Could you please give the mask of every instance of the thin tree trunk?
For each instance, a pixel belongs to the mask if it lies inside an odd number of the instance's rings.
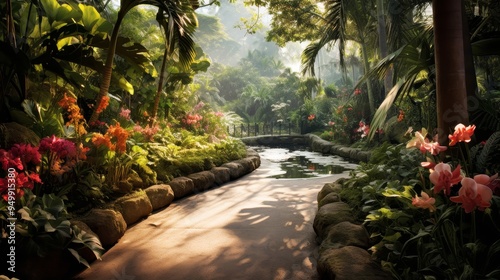
[[[466,54],[470,44],[468,36],[464,31],[464,24],[466,21],[463,0],[433,0],[433,11],[435,50],[436,81],[437,112],[439,143],[442,145],[448,145],[448,134],[452,132],[454,128],[459,122],[468,125],[469,121],[467,107],[467,90],[472,87],[468,84],[471,78],[467,78],[467,73],[471,71]]]
[[[377,10],[378,34],[380,54],[380,59],[387,57],[388,53],[387,35],[386,28],[386,24],[384,12],[384,0],[377,0]],[[392,69],[386,72],[384,79],[384,83],[385,95],[389,92],[393,85],[392,80]]]
[[[165,72],[166,65],[168,54],[168,49],[169,48],[165,47],[162,64],[160,74],[157,90],[155,98],[153,110],[151,116],[150,124],[151,128],[155,124],[160,101],[161,95],[163,88]]]
[[[100,87],[100,91],[96,99],[96,103],[94,109],[90,118],[89,123],[91,124],[98,120],[100,114],[97,110],[103,98],[107,96],[109,89],[111,81],[115,53],[118,36],[119,29],[124,16],[119,11],[118,17],[113,29],[107,56],[102,79]]]
[[[372,89],[370,80],[368,79],[367,78],[366,83],[367,87],[370,113],[372,117],[375,113],[375,102],[373,93],[373,89]],[[366,44],[362,38],[360,41],[362,51],[363,60],[364,70],[365,75],[370,70],[369,57],[368,57]]]

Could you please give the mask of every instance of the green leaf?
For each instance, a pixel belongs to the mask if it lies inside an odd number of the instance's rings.
[[[24,220],[33,222],[33,223],[36,227],[37,225],[35,221],[31,216],[30,213],[29,208],[25,207],[21,208],[23,209],[18,210],[18,213],[21,214],[21,219]]]
[[[473,55],[479,56],[498,55],[500,54],[500,48],[497,47],[500,45],[500,38],[489,38],[481,40],[471,43],[471,44]]]
[[[78,262],[84,265],[88,268],[90,268],[90,266],[88,262],[75,250],[70,248],[68,248],[69,252],[78,260]]]
[[[132,84],[127,81],[124,77],[120,77],[119,80],[119,87],[124,90],[128,92],[131,95],[135,94],[134,93],[134,89]]]

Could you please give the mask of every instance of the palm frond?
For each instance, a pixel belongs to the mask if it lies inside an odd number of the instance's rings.
[[[321,38],[308,45],[302,54],[302,74],[309,74],[314,76],[314,67],[316,58],[320,50],[327,45],[332,45],[338,42],[338,47],[340,55],[340,63],[341,67],[345,67],[344,53],[346,38],[346,27],[347,17],[345,7],[345,0],[328,0],[325,5],[327,12],[324,21],[324,27],[321,33]]]

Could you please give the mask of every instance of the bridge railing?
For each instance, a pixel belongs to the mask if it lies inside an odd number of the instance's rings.
[[[227,127],[228,131],[231,136],[240,138],[245,137],[249,137],[263,135],[282,135],[303,134],[307,132],[307,123],[301,122],[302,123],[290,122],[262,122],[258,123],[248,123],[244,124],[232,125]]]

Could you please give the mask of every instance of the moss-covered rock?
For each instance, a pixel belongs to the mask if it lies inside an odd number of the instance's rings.
[[[151,203],[153,210],[156,210],[164,207],[169,205],[173,200],[174,198],[174,193],[170,185],[164,184],[160,184],[162,185],[154,185],[149,187],[145,189],[145,192],[149,199]]]
[[[99,238],[103,247],[108,248],[117,242],[124,234],[127,228],[127,224],[123,218],[120,212],[116,211],[112,209],[92,209],[87,215],[78,219],[89,226],[90,228]]]
[[[321,240],[325,238],[328,232],[328,228],[342,222],[346,221],[351,222],[355,222],[352,211],[348,204],[341,202],[334,202],[323,206],[319,209],[315,217],[313,224],[314,231]]]
[[[215,185],[215,176],[212,172],[206,171],[201,171],[203,172],[199,172],[186,176],[189,178],[193,181],[195,191],[200,192],[207,190]]]
[[[174,193],[174,199],[178,199],[192,194],[194,193],[194,185],[193,180],[187,177],[177,177],[172,180],[168,183],[171,187]]]
[[[145,191],[139,191],[131,195],[117,199],[114,204],[118,210],[122,215],[127,225],[131,225],[136,222],[140,219],[149,215],[153,211],[152,205]]]

